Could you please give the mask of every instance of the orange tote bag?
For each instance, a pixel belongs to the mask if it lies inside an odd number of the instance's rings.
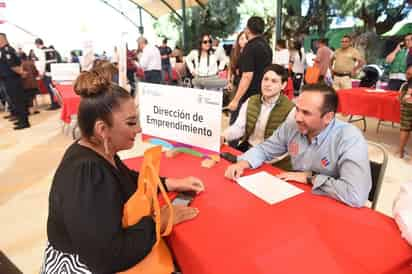
[[[131,268],[119,273],[130,274],[169,274],[174,271],[174,267],[171,253],[162,237],[170,234],[173,224],[173,209],[168,196],[160,180],[159,175],[161,153],[162,149],[160,145],[147,150],[144,154],[144,160],[140,172],[138,180],[138,186],[136,191],[126,203],[124,207],[122,223],[123,227],[128,227],[137,223],[143,216],[154,215],[154,219],[156,226],[156,234],[157,240],[149,254],[140,262]],[[158,198],[158,190],[159,188],[167,207],[170,207],[170,217],[165,232],[161,235],[160,228],[160,208]]]

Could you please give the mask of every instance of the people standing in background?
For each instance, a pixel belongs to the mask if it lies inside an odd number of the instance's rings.
[[[111,58],[111,62],[115,65],[117,65],[119,62],[119,55],[118,50],[116,45],[114,48],[113,54]]]
[[[80,61],[75,51],[71,51],[70,53],[71,57],[70,62],[73,63],[80,63]]]
[[[29,54],[29,58],[34,61],[38,61],[38,59],[36,55],[35,54],[33,49],[30,49]]]
[[[38,93],[39,95],[39,90],[38,83],[36,79],[38,77],[39,73],[35,66],[34,62],[23,52],[20,57],[22,64],[22,66],[24,73],[22,76],[23,86],[24,92],[27,100],[26,104],[29,109],[31,108],[31,114],[38,114],[39,112],[35,103],[35,98]]]
[[[53,49],[54,50],[56,55],[57,63],[62,63],[63,61],[63,60],[60,53],[59,53],[52,44],[51,46],[50,44],[49,49]]]
[[[212,39],[209,33],[205,33],[200,36],[198,43],[198,48],[191,51],[186,58],[186,64],[190,72],[194,78],[192,80],[194,87],[207,89],[214,90],[223,89],[226,85],[226,79],[222,79],[218,76],[218,72],[224,69],[225,65],[225,60],[219,60],[215,54],[212,48]]]
[[[35,41],[36,47],[42,50],[42,54],[40,54],[39,59],[40,67],[38,67],[39,72],[47,89],[50,97],[51,105],[47,110],[55,110],[60,108],[60,107],[55,98],[54,93],[52,88],[51,69],[51,64],[58,62],[57,57],[56,51],[54,49],[45,47],[42,39],[38,38]]]
[[[280,65],[287,69],[289,68],[290,58],[290,54],[288,49],[287,48],[286,44],[286,40],[280,39],[278,41],[277,39],[276,47],[273,58],[273,63],[276,64]]]
[[[26,97],[23,89],[21,76],[25,74],[21,66],[21,62],[14,48],[9,45],[6,34],[0,32],[0,77],[13,108],[12,112],[11,114],[15,117],[10,117],[17,120],[15,124],[14,130],[18,130],[28,128],[30,127],[26,102]]]
[[[317,47],[316,58],[313,60],[318,63],[319,69],[319,82],[325,81],[324,80],[327,74],[333,54],[332,50],[327,46],[327,40],[323,38],[322,38],[317,41]]]
[[[167,45],[167,38],[163,38],[162,44],[159,48],[161,56],[162,77],[162,79],[165,83],[166,76],[166,72],[168,76],[167,81],[168,85],[169,84],[171,83],[173,79],[172,68],[170,61],[170,59],[172,52],[171,48]]]
[[[184,62],[183,57],[183,52],[180,48],[180,47],[176,45],[174,50],[172,52],[171,57],[177,58],[176,59],[176,63],[182,63]]]
[[[135,97],[136,84],[136,77],[137,67],[136,63],[137,59],[137,54],[135,50],[129,50],[126,44],[127,58],[127,76],[128,82],[130,86],[131,95],[134,97]]]
[[[243,30],[238,35],[234,46],[231,53],[228,72],[227,79],[228,81],[227,88],[230,93],[230,100],[232,100],[237,91],[241,78],[240,67],[239,60],[240,62],[240,57],[248,41],[246,34]],[[230,118],[229,125],[232,125],[236,120],[235,115],[231,115]]]
[[[155,46],[148,43],[147,39],[143,37],[139,37],[137,41],[138,45],[138,50],[142,52],[139,62],[144,71],[144,81],[146,82],[160,84],[161,80],[161,57],[159,49]]]
[[[304,50],[303,50],[301,42],[297,41],[293,41],[292,44],[290,51],[290,62],[292,66],[291,71],[292,71],[292,75],[294,92],[294,96],[298,96],[299,95],[302,82],[305,68],[305,57]]]
[[[265,25],[264,20],[260,17],[254,16],[249,19],[245,31],[248,42],[242,52],[239,62],[239,70],[241,77],[238,88],[234,97],[228,106],[228,107],[231,112],[231,120],[235,121],[238,115],[241,105],[251,96],[259,93],[261,81],[262,81],[264,68],[268,66],[272,61],[272,50],[263,36]]]
[[[331,59],[330,67],[333,77],[333,88],[337,91],[341,89],[348,89],[352,88],[352,77],[356,76],[361,68],[365,63],[365,62],[358,50],[352,47],[352,38],[347,35],[343,35],[341,42],[341,48],[337,49],[333,55]]]
[[[397,153],[400,158],[404,158],[405,148],[410,136],[410,132],[412,131],[412,66],[408,66],[406,73],[406,78],[408,82],[401,85],[400,92],[400,112],[401,114],[400,119],[400,135],[399,150]]]
[[[239,67],[239,62],[240,56],[242,52],[248,41],[246,35],[244,31],[243,31],[238,34],[234,47],[233,47],[231,52],[229,65],[227,79],[228,80],[227,89],[232,92],[236,92],[237,87],[239,84],[241,76],[240,74]]]
[[[223,70],[226,66],[228,64],[229,60],[226,54],[225,50],[219,40],[220,39],[214,38],[212,42],[212,47],[214,51],[214,53],[219,63],[218,64],[219,68],[224,68],[219,70]],[[224,63],[221,63],[222,62]]]
[[[391,90],[399,90],[404,82],[406,81],[406,74],[405,76],[407,66],[406,61],[408,53],[408,49],[404,46],[408,43],[408,41],[412,39],[412,35],[407,35],[402,42],[398,43],[394,50],[386,56],[386,63],[390,64],[389,72],[389,76],[388,89]]]
[[[407,67],[411,66],[412,64],[412,36],[411,38],[412,33],[407,33],[405,37],[405,45],[408,51],[407,60],[406,58],[406,63]]]

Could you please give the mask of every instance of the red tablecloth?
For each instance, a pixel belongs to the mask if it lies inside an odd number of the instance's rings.
[[[183,273],[210,274],[236,274],[241,273],[268,274],[272,273],[291,274],[303,273],[308,274],[387,274],[412,271],[412,249],[401,237],[394,220],[368,208],[357,209],[349,207],[330,198],[312,194],[308,187],[300,184],[295,185],[304,189],[304,193],[277,204],[271,206],[249,193],[233,182],[223,177],[224,171],[229,164],[223,160],[210,170],[200,167],[201,159],[190,155],[182,154],[172,159],[162,158],[161,175],[165,176],[180,177],[192,175],[202,178],[207,190],[194,199],[192,205],[201,211],[196,219],[176,226],[173,233],[169,238],[169,242]],[[138,168],[141,163],[141,158],[127,159],[126,164],[133,168]],[[262,169],[274,174],[278,171],[268,165]]]
[[[399,123],[400,121],[400,108],[399,93],[395,91],[379,92],[368,92],[366,88],[351,88],[353,89],[341,90],[338,91],[339,101],[338,111],[346,115],[359,115],[376,118],[381,120]]]
[[[70,116],[72,115],[76,115],[78,111],[78,109],[80,102],[80,97],[77,95],[75,93],[72,85],[64,85],[56,84],[55,87],[61,96],[62,97],[61,118],[62,121],[68,124],[70,123]]]

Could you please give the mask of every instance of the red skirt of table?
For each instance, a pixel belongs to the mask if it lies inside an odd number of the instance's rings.
[[[211,169],[202,168],[200,164],[202,159],[189,155],[182,154],[172,159],[162,158],[161,175],[172,177],[197,176],[205,182],[206,190],[194,199],[192,205],[201,211],[195,219],[176,226],[173,233],[169,238],[169,243],[183,272],[201,274],[242,273],[265,274],[271,273],[294,274],[298,273],[353,274],[386,274],[412,271],[412,249],[402,238],[394,220],[368,208],[352,208],[330,198],[312,194],[308,185],[294,184],[303,189],[304,193],[274,205],[269,205],[246,191],[234,182],[224,178],[224,172],[228,164],[224,159]],[[142,158],[135,158],[124,161],[130,167],[136,169],[140,166]],[[280,172],[269,165],[259,169],[274,174]],[[248,175],[257,171],[248,171]]]
[[[368,92],[366,88],[354,88],[352,89],[340,90],[337,92],[339,99],[338,113],[339,112],[346,115],[358,115],[377,118],[377,119],[399,123],[400,121],[400,108],[399,93],[395,91],[379,92]]]
[[[56,84],[55,87],[61,96],[62,100],[61,113],[61,119],[64,123],[69,124],[71,120],[71,116],[73,115],[77,115],[78,109],[80,102],[80,96],[79,96],[74,92],[73,87],[72,85],[64,85]]]

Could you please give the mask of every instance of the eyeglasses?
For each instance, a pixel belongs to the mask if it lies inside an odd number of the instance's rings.
[[[205,40],[201,42],[204,44],[211,44],[212,42],[212,40]]]

